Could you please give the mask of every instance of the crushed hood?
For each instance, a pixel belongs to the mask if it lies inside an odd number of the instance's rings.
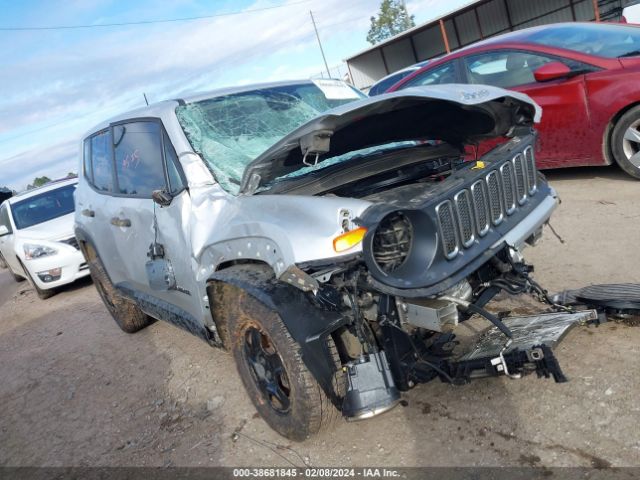
[[[253,192],[258,186],[304,166],[303,160],[313,162],[318,155],[319,161],[368,147],[403,141],[422,140],[440,140],[456,145],[475,143],[483,139],[506,135],[513,127],[530,126],[541,119],[541,109],[530,97],[521,93],[484,85],[447,84],[443,85],[416,87],[356,101],[328,111],[308,122],[284,137],[249,164],[243,174],[240,193]]]

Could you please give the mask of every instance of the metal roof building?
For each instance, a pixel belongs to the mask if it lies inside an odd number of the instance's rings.
[[[375,82],[388,74],[415,63],[445,54],[483,39],[511,31],[544,24],[571,21],[618,21],[621,17],[623,7],[637,2],[637,0],[474,0],[468,2],[460,8],[441,17],[413,28],[377,44],[346,59],[350,77],[356,87],[366,89]]]

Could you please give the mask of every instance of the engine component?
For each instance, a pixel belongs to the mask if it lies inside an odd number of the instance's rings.
[[[439,332],[450,331],[458,325],[458,310],[456,304],[447,301],[435,299],[415,299],[407,300],[398,298],[397,301],[399,317],[402,323],[407,323],[417,327]]]
[[[413,230],[411,222],[405,215],[399,212],[395,212],[384,218],[377,228],[373,241],[373,255],[376,263],[382,271],[388,274],[393,272],[403,265],[407,258],[412,244]]]
[[[399,402],[400,394],[394,383],[385,354],[381,351],[361,356],[357,361],[347,364],[347,390],[342,407],[342,414],[350,420],[357,420],[369,418],[387,411],[394,407]]]
[[[455,297],[465,301],[471,301],[473,294],[473,289],[469,282],[465,278],[455,285],[444,291],[443,291],[441,295]]]

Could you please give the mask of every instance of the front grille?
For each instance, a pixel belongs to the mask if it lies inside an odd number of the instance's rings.
[[[79,250],[79,245],[77,240],[75,236],[65,239],[59,241],[62,243],[64,243],[73,247],[78,250]]]
[[[488,231],[490,226],[489,223],[489,210],[487,192],[487,185],[481,180],[479,180],[471,186],[471,190],[473,198],[474,211],[478,234],[483,237]]]
[[[436,206],[436,211],[438,218],[439,230],[445,254],[448,258],[453,258],[457,255],[459,250],[458,243],[458,237],[457,230],[454,219],[454,215],[452,203],[448,200]]]
[[[471,213],[472,206],[469,193],[467,190],[463,190],[454,195],[454,200],[456,212],[458,219],[458,225],[460,229],[462,246],[469,247],[473,242],[475,238],[474,231],[474,225],[472,211]]]
[[[515,175],[516,185],[517,199],[519,204],[521,205],[525,203],[527,198],[527,184],[528,182],[527,175],[525,172],[524,157],[522,154],[518,154],[514,159]]]
[[[405,263],[411,247],[413,233],[412,232],[412,225],[409,219],[403,213],[396,213],[386,217],[380,224],[376,231],[373,241],[373,254],[377,265],[386,273],[391,273],[399,268]]]
[[[447,199],[436,206],[436,214],[438,222],[439,235],[446,258],[453,259],[464,249],[472,246],[476,238],[486,235],[491,225],[496,226],[515,212],[518,205],[524,205],[537,190],[535,162],[532,147],[527,147],[523,154],[515,155],[512,160],[489,172],[481,179],[473,183],[470,188],[456,191],[451,199]]]
[[[503,212],[503,202],[499,175],[497,171],[493,171],[486,176],[486,180],[489,191],[489,199],[492,223],[497,226],[501,223],[504,217]]]
[[[525,149],[524,153],[528,184],[528,191],[529,195],[534,194],[537,188],[537,173],[533,151],[533,147],[530,146]]]
[[[504,163],[500,168],[502,179],[502,184],[504,195],[505,205],[505,209],[507,214],[511,214],[515,210],[516,204],[516,198],[514,182],[513,167],[511,163]]]

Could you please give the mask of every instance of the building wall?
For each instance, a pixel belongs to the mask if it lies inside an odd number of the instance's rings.
[[[544,24],[572,21],[591,21],[596,19],[592,0],[484,0],[456,12],[442,19],[451,51],[471,44],[483,39],[511,31]],[[446,54],[447,52],[439,21],[426,24],[392,40],[347,60],[347,64],[354,86],[365,90],[374,83],[388,74],[415,63]],[[622,8],[634,0],[599,0],[599,11],[602,20],[615,21],[620,19]]]

